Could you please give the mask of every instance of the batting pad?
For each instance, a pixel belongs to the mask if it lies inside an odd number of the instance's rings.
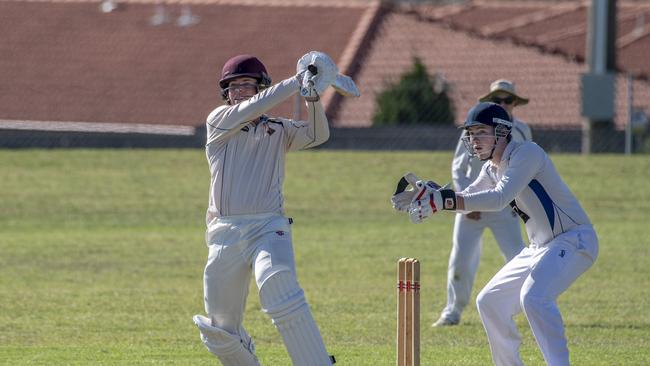
[[[292,272],[288,271],[280,271],[268,278],[260,288],[260,299],[263,311],[271,317],[274,324],[282,336],[293,365],[310,366],[331,366],[332,362],[326,350],[321,336],[304,296],[304,292],[299,286]]]
[[[261,366],[258,360],[254,353],[254,345],[251,338],[246,335],[243,339],[222,329],[212,326],[209,318],[201,315],[195,315],[193,319],[195,323],[199,328],[201,335],[201,339],[210,352],[217,356],[224,366]]]

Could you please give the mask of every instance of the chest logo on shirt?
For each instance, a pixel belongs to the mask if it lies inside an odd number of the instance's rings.
[[[275,130],[269,127],[268,126],[267,131],[268,135],[272,135],[275,131]]]
[[[560,257],[564,258],[565,254],[565,250],[561,250],[559,254]]]
[[[276,230],[276,234],[279,236],[284,236],[285,234],[285,232],[281,230],[277,231]]]

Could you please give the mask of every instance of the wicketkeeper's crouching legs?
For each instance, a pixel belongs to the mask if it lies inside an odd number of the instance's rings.
[[[282,336],[293,365],[308,366],[330,366],[332,362],[327,352],[318,328],[314,320],[305,298],[303,290],[299,286],[294,274],[289,269],[272,274],[260,285],[260,301],[264,312],[270,316],[274,324]]]

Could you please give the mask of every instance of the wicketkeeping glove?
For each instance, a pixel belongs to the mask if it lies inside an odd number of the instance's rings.
[[[440,210],[456,210],[456,203],[455,192],[450,189],[440,189],[439,185],[431,181],[419,181],[415,184],[418,189],[418,193],[410,205],[408,210],[410,218],[413,223],[420,223],[424,220]]]
[[[408,211],[410,205],[413,201],[418,191],[415,187],[419,179],[415,174],[410,172],[404,175],[400,180],[397,185],[396,190],[394,194],[391,198],[391,202],[392,206],[395,210],[402,211]],[[411,188],[410,190],[407,190],[410,184]]]

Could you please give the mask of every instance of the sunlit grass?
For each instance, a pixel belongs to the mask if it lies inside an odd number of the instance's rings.
[[[0,161],[0,365],[208,365],[216,362],[202,345],[190,317],[203,311],[202,273],[207,253],[203,238],[209,176],[202,150],[1,150]],[[341,365],[394,365],[395,330],[395,261],[404,256],[418,257],[422,263],[422,365],[487,365],[491,362],[486,338],[474,306],[469,307],[460,326],[443,330],[430,328],[445,302],[446,269],[451,242],[452,215],[443,212],[422,225],[414,225],[390,208],[389,199],[398,178],[407,171],[444,183],[449,181],[451,153],[411,152],[350,152],[316,151],[289,154],[285,188],[286,215],[294,217],[293,236],[299,277],[330,352],[335,354]],[[647,157],[552,155],[556,165],[593,220],[601,242],[599,261],[558,300],[567,326],[573,365],[650,365],[650,311],[650,245],[647,236],[650,202],[648,175],[650,161]],[[280,337],[260,309],[255,290],[252,286],[244,325],[253,336],[263,365],[290,365]],[[491,234],[487,234],[474,294],[503,263]],[[523,317],[516,318],[524,339],[521,351],[527,365],[540,365],[544,363]]]

